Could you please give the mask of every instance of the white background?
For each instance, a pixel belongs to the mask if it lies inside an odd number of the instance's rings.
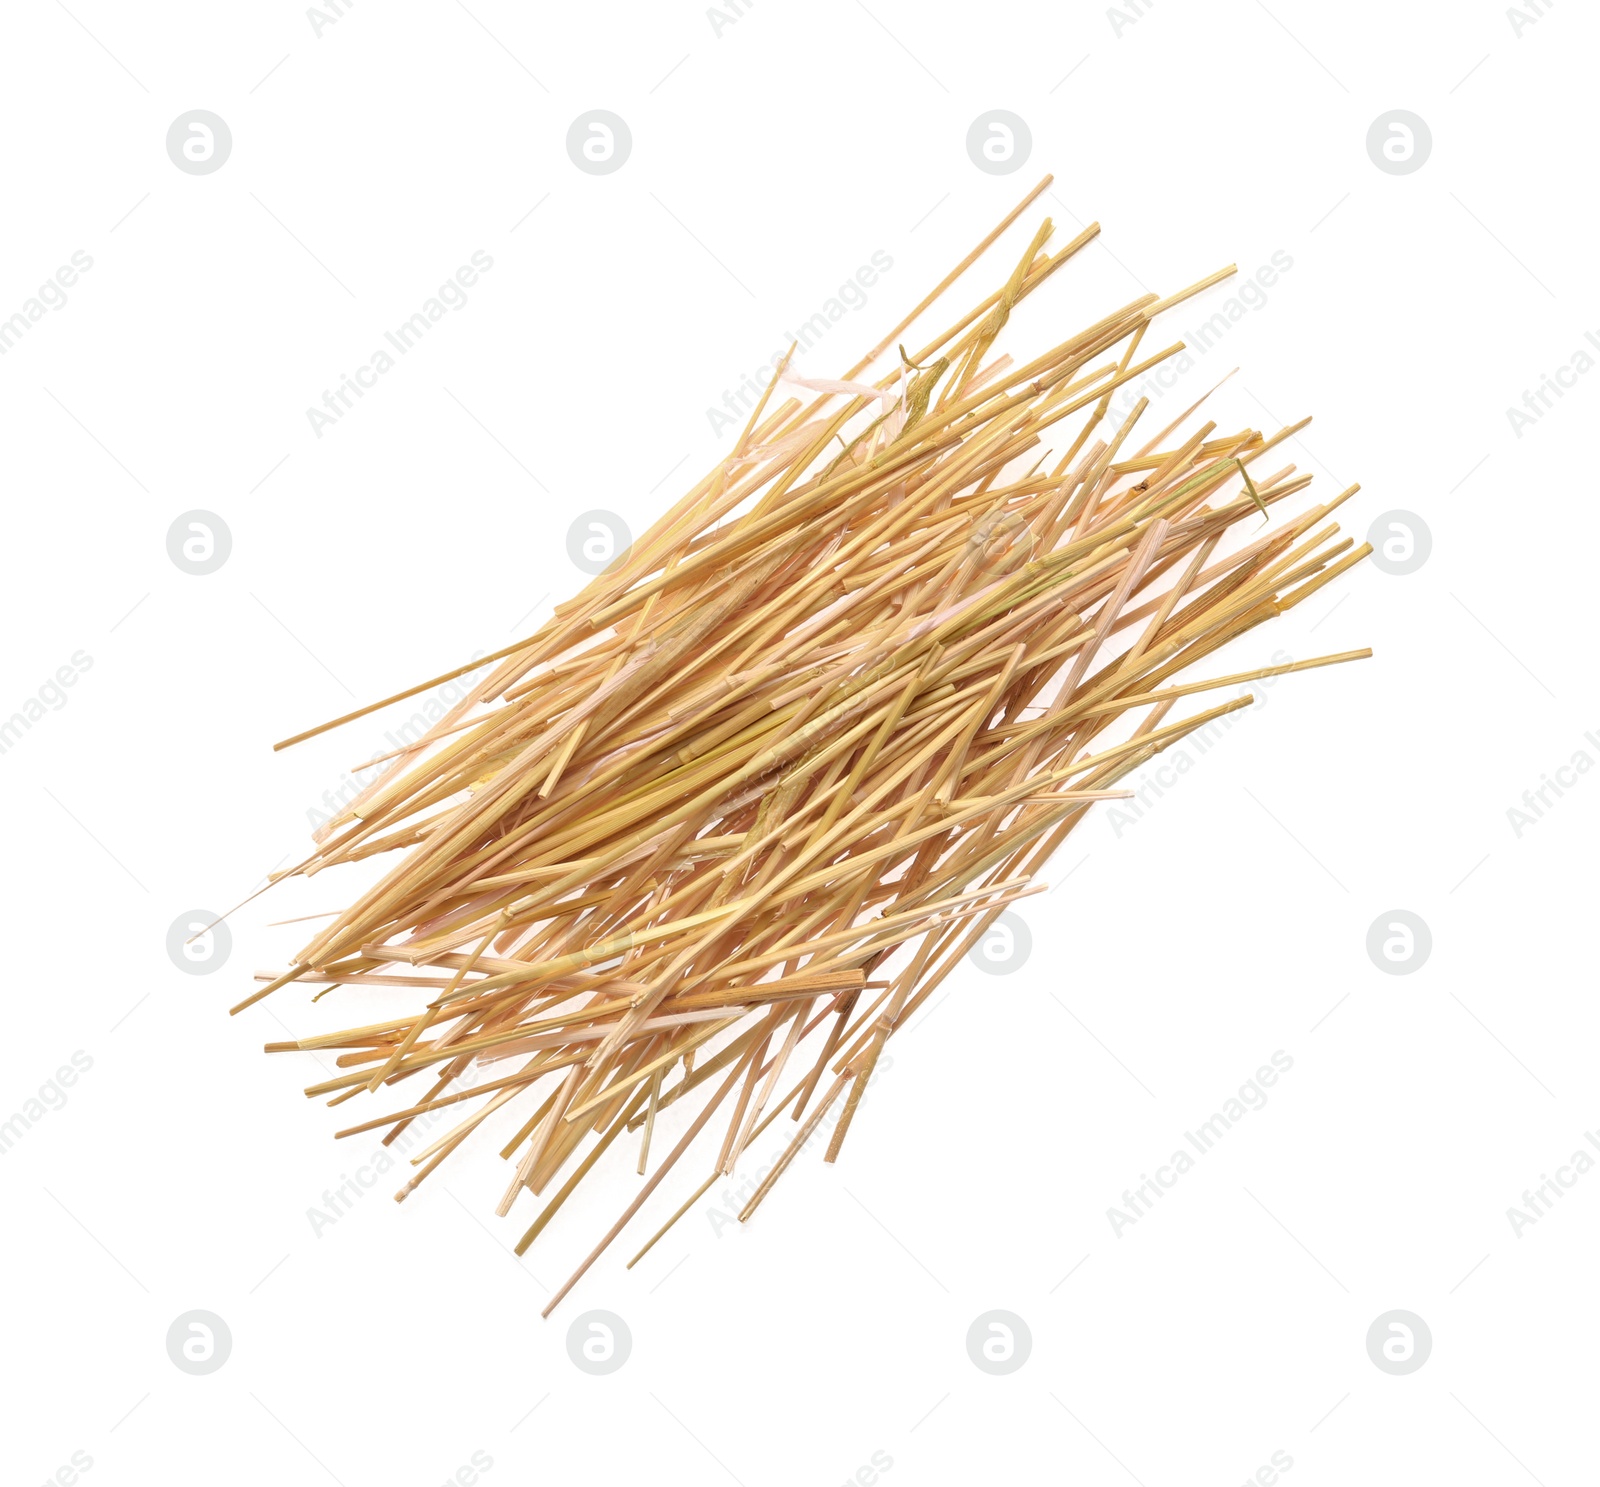
[[[18,1],[4,8],[2,320],[81,249],[94,265],[0,360],[6,539],[0,715],[10,716],[81,650],[93,663],[1,759],[10,1034],[0,1046],[0,1119],[17,1111],[80,1049],[94,1066],[4,1154],[4,1481],[37,1484],[85,1452],[88,1483],[443,1483],[483,1451],[486,1479],[840,1484],[883,1452],[885,1483],[1240,1484],[1282,1451],[1289,1483],[1592,1481],[1597,1174],[1517,1236],[1506,1212],[1600,1127],[1588,914],[1600,776],[1587,774],[1519,837],[1506,813],[1600,729],[1589,650],[1596,375],[1518,435],[1505,413],[1600,328],[1593,283],[1594,15],[1580,5],[1503,5],[1229,0],[1100,5],[758,4],[717,28],[698,4],[358,3],[319,33],[299,6]],[[836,1167],[800,1160],[750,1226],[714,1227],[715,1192],[632,1272],[622,1262],[697,1180],[694,1156],[548,1323],[538,1310],[632,1194],[631,1158],[604,1165],[523,1263],[508,1254],[530,1211],[493,1218],[505,1166],[479,1142],[397,1208],[383,1185],[318,1236],[306,1213],[375,1147],[298,1090],[323,1075],[309,1056],[262,1056],[261,1043],[363,1020],[291,989],[234,1020],[224,1010],[305,938],[269,921],[340,906],[353,883],[291,884],[238,913],[226,966],[185,976],[164,949],[178,915],[228,907],[305,844],[308,810],[383,743],[387,713],[277,756],[271,741],[522,636],[583,580],[565,555],[572,518],[605,507],[641,530],[725,449],[705,412],[878,249],[894,266],[803,364],[839,376],[1048,169],[1056,184],[951,300],[959,311],[1003,278],[1042,212],[1105,234],[1018,316],[1009,348],[1045,346],[1136,296],[1287,253],[1294,267],[1184,382],[1194,395],[1238,365],[1212,416],[1228,428],[1319,416],[1290,452],[1324,499],[1361,480],[1342,517],[1358,540],[1381,513],[1415,511],[1433,533],[1430,561],[1406,578],[1365,567],[1224,655],[1223,671],[1372,644],[1374,661],[1286,679],[1132,827],[1090,816],[1051,866],[1062,887],[1023,906],[1033,955],[1008,978],[964,969],[901,1038]],[[305,413],[479,249],[494,259],[466,303],[320,439]],[[1106,1212],[1279,1049],[1294,1067],[1149,1214],[1117,1236]],[[633,154],[615,175],[580,174],[564,149],[571,120],[596,107],[628,120]],[[621,1371],[591,1378],[567,1359],[568,1324],[594,1307],[626,1318],[634,1349]],[[167,1326],[196,1307],[225,1318],[234,1344],[221,1371],[192,1378],[167,1361]],[[984,175],[965,153],[967,126],[995,107],[1028,121],[1032,155],[1015,175]],[[1396,907],[1426,920],[1434,949],[1415,975],[1384,976],[1366,955],[1368,925]],[[196,107],[228,121],[233,153],[215,174],[183,174],[166,157],[167,126]],[[197,578],[168,560],[167,527],[195,507],[223,517],[234,547],[221,571]],[[1367,156],[1368,125],[1396,107],[1428,121],[1433,153],[1415,174],[1386,175]],[[1367,1327],[1397,1307],[1425,1318],[1434,1342],[1424,1367],[1397,1378],[1368,1360]],[[1027,1320],[1032,1355],[1004,1378],[968,1361],[967,1326],[995,1307]],[[1169,341],[1221,306],[1223,289],[1168,318]]]

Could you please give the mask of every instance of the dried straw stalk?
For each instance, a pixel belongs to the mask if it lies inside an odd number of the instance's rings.
[[[393,851],[399,862],[235,1011],[289,984],[423,989],[412,1014],[267,1049],[337,1049],[341,1074],[306,1090],[335,1104],[425,1076],[409,1103],[338,1134],[388,1127],[390,1141],[416,1116],[460,1104],[471,1113],[417,1156],[401,1200],[487,1119],[515,1103],[527,1116],[500,1153],[513,1166],[498,1212],[551,1191],[516,1248],[521,1254],[621,1135],[637,1133],[643,1187],[549,1307],[554,1307],[716,1117],[722,1134],[703,1192],[781,1112],[804,1124],[740,1217],[747,1220],[829,1110],[843,1100],[824,1159],[836,1159],[881,1051],[1008,905],[1043,889],[1033,876],[1097,800],[1164,747],[1251,700],[1247,695],[1168,722],[1180,699],[1237,683],[1367,656],[1364,650],[1178,684],[1179,672],[1313,594],[1367,555],[1328,518],[1358,487],[1261,532],[1253,527],[1311,480],[1259,462],[1303,426],[1240,431],[1148,429],[1142,400],[1115,430],[1105,426],[1113,392],[1182,348],[1139,354],[1155,317],[1231,274],[1231,267],[1163,300],[1147,293],[1018,367],[993,347],[1015,309],[1096,236],[1095,224],[1051,254],[1047,219],[992,294],[884,370],[881,357],[1016,220],[1048,177],[847,376],[771,406],[775,377],[732,450],[618,560],[530,637],[496,654],[489,674],[330,824],[296,875]],[[659,1114],[690,1095],[704,1100],[680,1140],[648,1169]],[[1043,441],[1080,413],[1064,453],[1053,460]]]

